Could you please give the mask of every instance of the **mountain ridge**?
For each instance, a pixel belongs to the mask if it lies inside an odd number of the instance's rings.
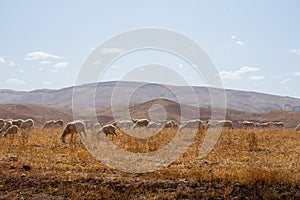
[[[218,93],[222,93],[223,89],[213,87],[209,88],[201,86],[186,86],[163,85],[155,83],[135,82],[129,82],[107,81],[109,82],[90,83],[58,89],[38,89],[30,91],[18,91],[7,89],[0,89],[0,104],[6,104],[10,103],[17,104],[34,104],[53,107],[58,107],[72,109],[72,95],[74,87],[79,88],[83,97],[92,89],[96,88],[95,99],[96,109],[100,109],[111,105],[111,100],[117,85],[119,96],[115,100],[114,104],[123,104],[128,102],[128,94],[131,94],[130,99],[130,103],[141,103],[152,99],[163,98],[178,102],[177,96],[180,96],[183,104],[202,107],[210,107],[211,105],[210,92]],[[300,112],[300,99],[293,97],[282,96],[252,91],[242,91],[231,89],[225,89],[227,102],[227,108],[251,112],[269,112],[275,110],[284,110]],[[80,103],[82,109],[85,109],[89,107],[87,100],[83,98]],[[197,100],[191,99],[191,95],[195,95],[190,92],[191,87],[196,94]]]

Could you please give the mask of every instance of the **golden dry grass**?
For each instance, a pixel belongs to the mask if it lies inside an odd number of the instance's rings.
[[[290,130],[224,130],[215,147],[205,158],[199,158],[198,153],[206,132],[198,132],[194,142],[182,156],[168,167],[152,172],[140,174],[122,172],[109,168],[97,161],[81,143],[79,137],[75,138],[75,143],[71,144],[68,137],[66,144],[62,144],[59,138],[62,130],[50,130],[42,131],[38,129],[30,132],[23,132],[13,139],[7,138],[1,138],[0,157],[0,198],[7,199],[33,198],[44,199],[104,199],[108,198],[119,199],[170,199],[224,198],[241,198],[245,196],[252,198],[270,198],[274,199],[300,197],[300,133]],[[112,141],[125,151],[144,153],[154,151],[166,145],[175,135],[177,131],[167,130],[159,133],[147,139],[135,138],[124,132],[120,132],[117,138]],[[23,169],[24,164],[32,167],[28,172]],[[89,131],[90,137],[96,133]]]

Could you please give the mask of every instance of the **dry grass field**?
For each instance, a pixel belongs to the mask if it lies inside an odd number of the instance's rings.
[[[12,139],[8,137],[0,139],[0,199],[202,199],[300,199],[300,133],[292,130],[224,130],[215,147],[205,158],[199,158],[198,153],[206,132],[198,132],[193,143],[181,157],[166,168],[146,173],[127,173],[112,169],[97,161],[81,143],[78,135],[73,144],[67,137],[67,143],[63,144],[59,139],[62,130],[50,130],[42,131],[38,129],[33,131],[20,133]],[[154,151],[162,147],[172,140],[177,131],[166,130],[154,135],[149,139],[135,138],[122,131],[112,142],[126,151],[144,153]],[[96,134],[88,131],[89,137]]]

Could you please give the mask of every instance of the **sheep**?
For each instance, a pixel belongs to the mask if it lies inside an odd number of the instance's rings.
[[[119,128],[124,130],[128,130],[132,129],[134,125],[133,121],[129,120],[125,120],[123,121],[118,121],[113,123],[113,125]]]
[[[253,122],[248,121],[244,121],[240,123],[242,123],[242,128],[245,129],[250,129],[255,128],[255,123]]]
[[[24,120],[22,119],[15,119],[17,120],[12,120],[12,125],[15,125],[19,127],[19,129]]]
[[[94,124],[93,127],[94,130],[97,130],[101,128],[101,126],[99,122],[98,122]]]
[[[10,135],[15,136],[13,135],[17,134],[18,131],[20,131],[19,127],[16,125],[11,125],[5,132],[2,136],[3,137],[7,136],[5,135]]]
[[[283,129],[284,127],[284,123],[282,122],[272,122],[271,125],[272,128],[277,129]]]
[[[139,128],[147,127],[149,123],[149,120],[147,119],[132,119],[132,120],[134,123],[134,125],[132,129]]]
[[[12,122],[10,121],[5,121],[4,125],[0,131],[0,133],[3,132],[5,132],[11,125],[12,127]]]
[[[20,128],[24,130],[30,130],[34,129],[34,121],[32,119],[28,119],[26,120],[25,120],[21,123]]]
[[[222,124],[223,124],[223,128],[226,129],[233,129],[233,124],[231,120],[223,120],[219,122]]]
[[[163,126],[163,124],[159,122],[149,122],[148,126],[147,124],[147,129],[151,129],[156,130],[161,129]]]
[[[48,120],[50,121],[46,121],[42,128],[42,130],[50,128],[52,128],[54,123],[54,120]]]
[[[260,126],[258,127],[265,129],[269,129],[271,125],[271,123],[270,122],[266,122],[264,123],[260,123]]]
[[[205,128],[204,122],[198,119],[194,120],[191,120],[183,123],[183,124],[180,128],[180,130],[186,129],[190,129],[190,130],[194,129],[201,130]]]
[[[64,123],[62,119],[60,119],[55,121],[54,122],[53,127],[56,128],[63,128]]]
[[[50,120],[46,122],[45,123],[42,129],[42,130],[46,129],[55,128],[63,128],[63,120],[59,119],[61,120],[54,121],[56,120]]]
[[[65,127],[62,134],[60,138],[63,143],[65,143],[65,139],[68,134],[71,134],[71,141],[73,141],[73,135],[74,133],[78,133],[81,139],[82,137],[81,132],[83,132],[86,139],[87,137],[86,128],[85,124],[81,121],[78,120],[78,121],[69,122]]]
[[[208,128],[224,129],[233,129],[233,124],[231,120],[210,120],[209,122],[208,120],[207,127]]]
[[[177,129],[178,127],[178,126],[173,120],[169,120],[171,121],[168,121],[164,124],[163,129]]]
[[[106,138],[109,134],[112,135],[112,141],[114,137],[115,134],[117,136],[116,130],[118,130],[120,129],[112,124],[107,124],[109,125],[105,125],[96,133],[99,134],[102,132],[106,135]]]

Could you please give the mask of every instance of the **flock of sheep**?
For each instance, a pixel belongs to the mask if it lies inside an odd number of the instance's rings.
[[[18,131],[23,130],[30,130],[34,128],[34,122],[32,119],[28,119],[24,120],[20,119],[15,120],[9,119],[6,120],[0,119],[0,133],[2,133],[3,131],[2,137],[4,137],[7,135],[13,135],[17,133]]]
[[[111,135],[112,139],[117,136],[117,132],[121,129],[125,131],[138,129],[159,130],[172,129],[181,131],[187,129],[192,130],[217,129],[233,129],[233,122],[229,120],[213,120],[203,121],[198,119],[194,120],[184,121],[179,124],[172,120],[161,121],[153,122],[146,119],[132,119],[130,120],[116,121],[116,122],[102,126],[98,123],[94,124],[90,127],[98,132],[96,133],[104,133],[106,136]],[[55,129],[59,128],[63,130],[60,140],[64,143],[67,135],[71,135],[73,141],[73,133],[79,134],[80,138],[82,138],[82,134],[87,138],[86,124],[90,122],[86,122],[78,120],[68,123],[64,126],[63,120],[48,120],[44,125],[41,130],[50,129]],[[18,131],[26,130],[30,130],[34,129],[34,122],[32,119],[28,119],[24,120],[20,119],[15,120],[11,119],[4,120],[0,118],[0,133],[3,133],[2,137],[9,135],[17,134]],[[284,122],[275,122],[257,123],[249,121],[242,121],[237,123],[240,128],[247,129],[255,129],[259,128],[264,129],[284,129]],[[296,127],[296,131],[300,130],[300,124]]]

